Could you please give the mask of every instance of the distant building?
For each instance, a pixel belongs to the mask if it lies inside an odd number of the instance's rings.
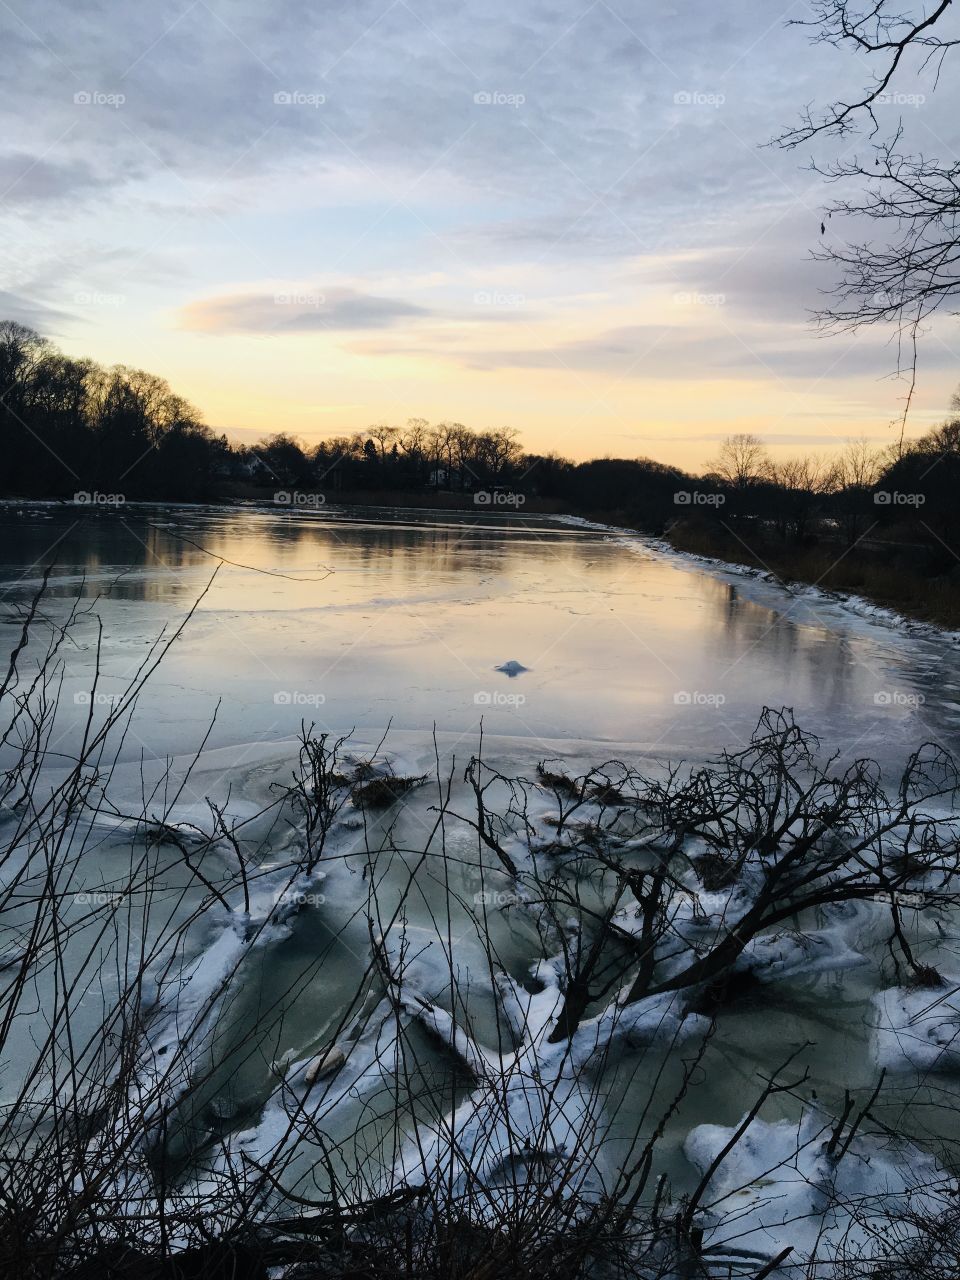
[[[475,487],[473,475],[469,471],[456,468],[438,467],[430,470],[426,484],[428,488],[458,491],[470,491]]]

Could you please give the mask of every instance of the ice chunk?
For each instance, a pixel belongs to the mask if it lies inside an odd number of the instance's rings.
[[[948,1071],[960,1068],[960,982],[952,976],[940,989],[898,987],[878,993],[873,1002],[878,1015],[873,1037],[874,1056],[879,1066],[893,1070]]]
[[[519,662],[515,660],[509,660],[493,669],[508,676],[508,678],[514,678],[530,669]]]
[[[734,1246],[773,1257],[789,1245],[794,1251],[791,1263],[817,1258],[828,1267],[841,1251],[872,1250],[890,1219],[898,1219],[898,1230],[911,1232],[908,1215],[935,1215],[950,1204],[951,1184],[933,1157],[907,1142],[894,1143],[885,1135],[858,1135],[841,1160],[827,1150],[835,1121],[825,1115],[809,1111],[799,1121],[783,1120],[772,1123],[755,1120],[720,1164],[701,1203],[706,1244],[714,1255]],[[694,1128],[684,1146],[686,1156],[704,1173],[734,1135],[736,1129],[707,1124]],[[816,1275],[834,1275],[834,1271],[816,1268]]]

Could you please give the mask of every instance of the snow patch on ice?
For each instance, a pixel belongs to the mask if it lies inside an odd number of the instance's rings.
[[[870,1251],[890,1215],[942,1212],[949,1203],[953,1185],[931,1155],[904,1141],[873,1135],[857,1136],[841,1160],[827,1150],[834,1122],[820,1114],[808,1111],[799,1122],[786,1119],[771,1123],[754,1120],[712,1177],[702,1204],[705,1246],[720,1252],[726,1247],[756,1250],[772,1257],[788,1246],[795,1250],[788,1261],[793,1268],[816,1256],[822,1261],[816,1275],[829,1276],[840,1249]],[[685,1154],[702,1173],[706,1172],[737,1130],[707,1123],[692,1130],[684,1146]]]
[[[877,1017],[873,1033],[874,1056],[878,1065],[894,1071],[953,1071],[960,1067],[960,979],[948,976],[942,989],[896,987],[879,993],[873,1002]]]
[[[818,930],[783,930],[755,937],[748,943],[738,960],[736,968],[749,972],[761,981],[772,982],[785,978],[837,972],[862,966],[868,963],[867,957],[851,948],[846,939],[846,925],[836,925]]]

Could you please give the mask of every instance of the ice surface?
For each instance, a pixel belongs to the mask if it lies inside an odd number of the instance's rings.
[[[879,1246],[883,1254],[882,1234],[890,1218],[906,1212],[937,1214],[949,1206],[956,1185],[930,1156],[912,1145],[881,1136],[857,1136],[841,1160],[827,1150],[834,1124],[825,1116],[809,1110],[799,1122],[754,1120],[712,1177],[702,1204],[706,1247],[722,1255],[726,1248],[752,1249],[769,1258],[792,1246],[791,1267],[817,1256],[823,1261],[815,1274],[828,1276],[834,1273],[832,1262],[846,1250],[853,1254]],[[689,1158],[704,1174],[734,1136],[736,1129],[706,1124],[694,1129],[684,1145]]]
[[[874,1000],[876,1016],[873,1044],[876,1064],[894,1071],[941,1072],[956,1071],[960,1066],[960,981],[955,976],[944,975],[944,984],[941,988],[919,987],[914,988],[896,987],[879,993]]]
[[[532,899],[493,862],[480,869],[474,841],[449,833],[454,893],[488,924],[505,959],[493,973],[460,911],[451,922],[432,865],[417,869],[405,919],[367,924],[370,887],[398,898],[438,802],[435,784],[383,816],[348,812],[322,869],[291,881],[287,867],[304,838],[294,822],[255,818],[294,767],[301,720],[334,735],[359,727],[350,757],[399,774],[433,773],[436,754],[463,813],[462,766],[479,745],[494,768],[533,776],[538,759],[571,774],[614,755],[659,771],[668,759],[698,760],[749,737],[761,703],[789,703],[826,744],[877,756],[891,773],[922,734],[951,742],[960,724],[960,666],[953,637],[908,623],[863,602],[778,583],[767,575],[679,555],[638,535],[582,521],[480,522],[406,514],[388,524],[361,512],[308,521],[200,508],[178,514],[176,527],[235,561],[293,575],[282,579],[226,566],[179,646],[143,697],[137,735],[128,740],[113,779],[123,814],[99,822],[91,878],[142,838],[141,784],[170,768],[183,777],[221,696],[225,699],[189,786],[164,819],[188,846],[202,848],[214,831],[206,795],[224,805],[227,824],[269,837],[247,912],[214,910],[148,1011],[140,1096],[175,1103],[184,1084],[181,1046],[208,1044],[217,1025],[242,1041],[252,1017],[343,928],[344,957],[325,956],[322,975],[296,994],[268,1062],[242,1075],[236,1124],[228,1125],[215,1176],[267,1157],[284,1141],[307,1152],[318,1128],[339,1143],[357,1132],[358,1118],[379,1117],[403,1073],[402,1040],[415,1034],[430,1045],[430,1067],[449,1074],[456,1062],[468,1082],[441,1117],[406,1116],[402,1152],[381,1176],[479,1178],[495,1197],[525,1178],[537,1185],[572,1167],[587,1193],[602,1185],[604,1115],[589,1083],[607,1064],[626,1063],[644,1087],[659,1067],[644,1061],[647,1048],[672,1069],[700,1043],[708,1025],[674,994],[591,1012],[567,1045],[550,1043],[561,1000],[559,959],[537,931]],[[686,1144],[690,1160],[705,1168],[784,1036],[813,1040],[821,1091],[862,1083],[875,1061],[897,1073],[957,1068],[955,979],[942,991],[876,990],[875,966],[885,959],[884,907],[868,905],[844,921],[831,915],[755,938],[739,958],[769,1003],[722,1015],[714,1043],[728,1060],[704,1088],[706,1119]],[[720,1202],[709,1238],[727,1241],[744,1226],[764,1255],[782,1239],[810,1246],[807,1214],[841,1232],[838,1192],[873,1193],[895,1205],[911,1179],[940,1178],[927,1156],[859,1137],[838,1170],[823,1154],[822,1115],[758,1126],[710,1190],[737,1209],[731,1219]],[[115,691],[158,629],[184,616],[211,567],[152,521],[153,559],[130,565],[138,543],[113,526],[66,537],[53,607],[84,581],[104,594],[103,680]],[[667,973],[719,920],[734,921],[754,900],[756,867],[732,889],[707,893],[691,873],[671,906],[675,956],[660,958]],[[398,987],[341,1026],[356,977],[371,965],[371,936],[379,937]],[[526,656],[493,669],[508,677],[528,672],[512,702],[496,702],[491,663],[506,639]],[[88,690],[97,655],[88,634],[64,674],[66,697]],[[29,511],[17,513],[23,552],[10,577],[14,599],[36,579],[12,580],[37,559]],[[546,793],[533,800],[529,817],[546,844],[555,800]],[[671,1179],[691,1176],[677,1152],[687,1130],[667,1134]],[[36,537],[48,545],[58,512],[44,511]],[[513,833],[503,846],[528,870],[523,839]],[[639,928],[635,902],[616,918],[627,934]],[[222,843],[203,855],[228,866],[233,852]],[[635,1095],[620,1109],[628,1121],[640,1114]],[[515,1044],[494,1034],[496,1017],[511,1029]],[[450,966],[469,999],[453,995]],[[788,983],[810,980],[805,1001]],[[318,580],[317,567],[329,562],[334,578]]]

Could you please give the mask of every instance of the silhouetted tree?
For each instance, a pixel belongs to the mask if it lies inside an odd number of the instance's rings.
[[[737,488],[744,488],[768,477],[770,472],[770,461],[765,446],[759,437],[750,433],[740,433],[729,436],[722,444],[717,457],[709,469],[722,481]]]
[[[953,156],[940,157],[917,149],[907,138],[902,112],[893,110],[891,125],[883,129],[876,110],[924,101],[915,91],[919,73],[931,67],[935,89],[949,55],[960,42],[952,0],[905,4],[888,0],[814,0],[812,17],[793,24],[811,30],[813,41],[847,49],[871,73],[865,87],[839,98],[820,111],[805,108],[798,123],[774,140],[782,148],[796,148],[829,137],[843,139],[864,130],[865,146],[855,153],[846,145],[842,156],[831,163],[815,159],[812,167],[829,181],[853,187],[853,195],[830,204],[826,218],[836,213],[853,220],[859,236],[864,223],[875,226],[875,234],[852,244],[831,236],[816,257],[836,265],[841,273],[830,303],[818,316],[824,326],[850,331],[877,322],[897,324],[901,333],[900,364],[910,365],[915,380],[917,339],[922,320],[954,299],[960,291],[960,170]],[[913,381],[905,405],[904,424],[912,395]]]

